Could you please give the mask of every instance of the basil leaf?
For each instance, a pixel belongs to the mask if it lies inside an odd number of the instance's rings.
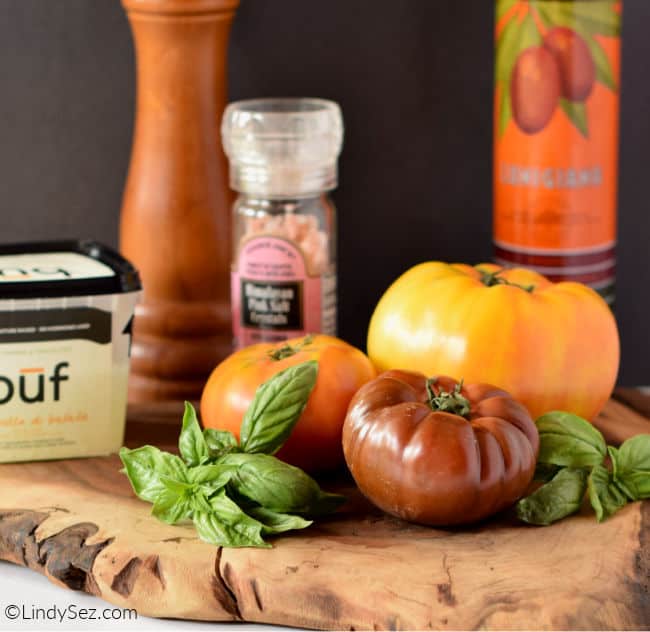
[[[192,484],[188,482],[187,478],[184,480],[164,475],[160,475],[160,480],[164,488],[169,490],[177,494],[189,494],[192,489]]]
[[[194,512],[211,512],[212,510],[210,502],[204,493],[199,490],[194,490],[194,491],[189,499],[189,503],[191,508]]]
[[[576,468],[593,466],[602,464],[606,454],[606,445],[602,435],[592,424],[577,416],[563,411],[555,411],[544,414],[537,419],[536,423],[540,438],[539,462]]]
[[[186,400],[181,432],[179,439],[179,450],[184,460],[188,466],[195,466],[205,462],[209,459],[209,453],[208,446],[201,430],[194,407]]]
[[[209,428],[210,429],[204,429],[203,434],[205,440],[208,447],[210,458],[215,459],[232,451],[236,451],[239,446],[237,439],[234,434],[228,431]]]
[[[245,452],[271,454],[275,453],[285,442],[299,418],[308,400],[310,394],[316,382],[318,366],[316,361],[309,361],[288,368],[275,375],[257,389],[255,396],[244,416],[241,427],[241,447]]]
[[[236,462],[238,467],[229,484],[236,492],[268,509],[279,512],[305,512],[314,501],[318,499],[320,492],[318,484],[308,475],[298,468],[290,465],[272,456],[263,454],[239,454],[225,456],[220,462],[232,463]]]
[[[312,520],[307,520],[299,516],[291,515],[272,511],[262,507],[254,507],[247,511],[250,516],[262,523],[262,534],[274,534],[290,530],[306,528],[312,524]]]
[[[345,499],[342,495],[323,493],[316,481],[299,468],[290,465],[270,455],[258,454],[231,454],[222,458],[219,462],[239,466],[227,487],[247,499],[275,512],[298,513],[308,515],[322,515],[335,510]]]
[[[160,493],[153,506],[152,513],[157,519],[168,524],[176,524],[190,517],[191,510],[187,498],[177,496],[166,490]]]
[[[184,463],[178,456],[162,451],[155,447],[146,445],[133,450],[123,447],[118,454],[124,466],[124,470],[136,495],[141,499],[153,503],[163,488],[161,477],[165,476],[180,481],[186,481],[187,469]]]
[[[628,471],[636,470],[650,472],[650,434],[639,434],[625,441],[620,447],[618,451],[619,455],[619,464],[623,470]]]
[[[629,499],[633,501],[650,499],[650,473],[641,471],[633,471],[627,472],[616,480],[617,485],[625,492]]]
[[[587,485],[587,473],[584,469],[564,468],[558,472],[552,480],[542,486],[530,495],[517,503],[516,509],[518,517],[525,522],[537,525],[549,525],[578,511],[581,505]]]
[[[190,517],[191,509],[187,493],[192,487],[188,485],[185,485],[167,477],[161,477],[163,488],[157,496],[153,506],[152,513],[155,517],[164,522],[170,524],[175,524]]]
[[[612,475],[619,489],[624,493],[628,500],[632,501],[636,500],[635,495],[626,485],[621,476],[622,474],[619,462],[620,458],[618,449],[612,446],[607,447],[613,469]]]
[[[338,494],[320,491],[319,496],[312,501],[307,510],[302,513],[311,517],[316,517],[332,513],[346,501],[346,497],[342,495]]]
[[[650,434],[640,434],[625,441],[618,450],[610,447],[609,451],[613,466],[614,474],[614,479],[631,500],[640,500],[650,498]]]
[[[238,506],[221,491],[210,500],[210,511],[194,511],[193,521],[200,538],[209,543],[220,546],[235,547],[271,547],[262,539],[261,535],[263,524],[244,513]]]
[[[608,469],[602,465],[598,465],[593,468],[589,476],[588,483],[588,492],[591,504],[594,509],[599,522],[603,521],[615,513],[627,503],[627,499],[623,493],[619,490],[612,478]]]
[[[534,476],[533,480],[540,482],[547,482],[551,480],[557,473],[561,468],[561,466],[545,463],[538,462],[535,469]]]
[[[610,459],[612,463],[613,471],[615,477],[619,468],[619,456],[618,449],[613,446],[608,445],[607,448]]]
[[[188,473],[188,481],[200,488],[209,495],[214,492],[224,487],[230,480],[236,471],[236,467],[223,464],[211,464],[194,467],[190,469]]]

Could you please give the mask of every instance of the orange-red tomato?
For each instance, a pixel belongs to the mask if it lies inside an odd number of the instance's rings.
[[[527,407],[533,418],[551,410],[567,410],[590,420],[602,409],[614,387],[619,364],[619,340],[615,319],[607,304],[596,292],[582,284],[571,282],[553,283],[536,272],[520,268],[505,269],[489,264],[472,267],[465,265],[428,262],[413,267],[394,282],[378,303],[369,326],[368,353],[378,370],[401,369],[421,372],[429,376],[445,374],[464,378],[466,382],[486,382],[502,388]]]
[[[343,459],[341,440],[342,428],[349,402],[358,389],[377,375],[373,365],[361,351],[339,339],[323,335],[315,335],[275,344],[263,343],[250,346],[235,352],[216,367],[205,385],[201,400],[201,416],[204,427],[229,430],[238,437],[242,418],[252,400],[258,386],[285,368],[310,360],[318,361],[318,378],[306,407],[287,442],[275,456],[309,471],[331,469],[341,464]]]

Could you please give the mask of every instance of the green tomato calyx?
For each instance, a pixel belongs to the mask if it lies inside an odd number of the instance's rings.
[[[285,359],[294,355],[313,342],[313,335],[309,334],[301,341],[293,346],[287,343],[286,343],[274,350],[270,351],[268,355],[272,360],[277,361]]]
[[[532,293],[535,288],[535,285],[524,285],[512,282],[507,279],[500,276],[505,270],[504,268],[491,272],[478,268],[481,275],[480,281],[487,287],[491,287],[499,285],[505,285],[519,288],[527,292]]]
[[[468,419],[470,411],[470,403],[468,399],[462,395],[463,380],[457,383],[453,391],[449,392],[439,388],[437,395],[433,388],[438,378],[429,378],[426,383],[429,405],[433,411],[446,412],[460,416]]]

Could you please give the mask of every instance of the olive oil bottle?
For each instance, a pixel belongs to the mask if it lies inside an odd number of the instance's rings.
[[[496,0],[494,119],[494,236],[495,256],[497,263],[530,267],[554,280],[575,280],[589,285],[602,294],[610,304],[614,302],[617,188],[618,134],[622,0]]]

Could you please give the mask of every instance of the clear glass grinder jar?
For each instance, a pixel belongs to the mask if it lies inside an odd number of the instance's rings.
[[[319,99],[258,99],[232,103],[225,110],[222,125],[223,146],[230,162],[230,186],[240,194],[234,203],[231,290],[234,342],[237,348],[263,341],[279,341],[312,333],[336,334],[336,226],[335,207],[328,194],[337,185],[337,160],[342,145],[343,127],[340,109],[336,103]]]

